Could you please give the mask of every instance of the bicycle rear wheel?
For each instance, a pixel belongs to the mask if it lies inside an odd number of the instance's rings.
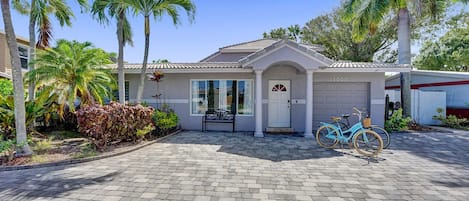
[[[335,128],[329,125],[324,125],[326,126],[322,126],[317,130],[316,135],[316,140],[319,145],[325,148],[332,148],[337,145],[338,141],[339,131]]]
[[[391,142],[391,138],[388,132],[384,129],[376,125],[372,125],[369,129],[377,133],[382,138],[383,142],[383,149],[384,149],[388,148]]]
[[[363,130],[365,131],[360,131],[353,137],[353,141],[354,147],[357,151],[359,153],[365,156],[369,156],[369,157],[378,155],[382,150],[383,148],[383,142],[381,138],[376,132],[369,130]]]

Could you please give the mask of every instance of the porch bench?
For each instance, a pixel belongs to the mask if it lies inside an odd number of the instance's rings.
[[[207,111],[203,117],[202,120],[202,131],[205,132],[207,131],[207,124],[210,123],[231,123],[232,125],[232,132],[236,131],[235,130],[235,122],[236,118],[234,117],[237,115],[233,114],[232,114],[225,110],[216,110],[214,111]]]

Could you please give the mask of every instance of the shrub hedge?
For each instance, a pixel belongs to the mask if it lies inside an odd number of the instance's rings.
[[[140,105],[130,106],[120,104],[116,102],[111,102],[110,104],[102,106],[103,105],[93,105],[82,108],[76,112],[77,116],[78,129],[81,134],[90,138],[97,148],[104,149],[110,142],[119,141],[134,141],[138,139],[137,134],[137,130],[142,130],[149,125],[153,125],[152,116],[154,109],[150,107],[144,107]]]

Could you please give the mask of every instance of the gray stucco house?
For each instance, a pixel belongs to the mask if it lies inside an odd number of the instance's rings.
[[[236,112],[236,131],[253,131],[255,136],[262,137],[266,130],[284,129],[297,132],[304,133],[305,137],[313,137],[313,132],[319,125],[319,121],[329,121],[330,116],[352,112],[352,107],[362,108],[369,112],[375,124],[384,125],[384,102],[385,72],[410,72],[410,67],[391,64],[366,63],[358,62],[336,62],[319,53],[323,49],[319,46],[301,44],[288,40],[262,39],[223,47],[213,54],[195,63],[168,63],[148,64],[148,74],[158,70],[164,73],[164,77],[158,86],[161,96],[159,101],[170,105],[179,116],[182,128],[190,130],[200,130],[202,118],[207,108],[224,109]],[[126,97],[130,102],[135,101],[141,64],[125,64]],[[145,85],[143,101],[151,105],[158,101],[153,97],[156,93],[156,84],[148,80]],[[231,125],[217,124],[212,124],[209,129],[229,130]],[[209,95],[210,90],[213,95]]]

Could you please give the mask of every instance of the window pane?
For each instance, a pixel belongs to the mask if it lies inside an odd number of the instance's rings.
[[[208,107],[208,111],[213,111],[217,109],[220,109],[220,81],[218,80],[208,80]]]
[[[28,49],[20,46],[18,48],[20,58],[21,57],[23,57],[27,59],[28,57]]]
[[[21,66],[23,69],[28,69],[28,59],[22,58],[20,58]]]
[[[192,81],[192,114],[204,114],[207,109],[207,103],[208,105],[207,98],[207,90],[206,81]]]
[[[253,114],[253,96],[252,81],[238,81],[238,114],[242,114],[249,115]]]

